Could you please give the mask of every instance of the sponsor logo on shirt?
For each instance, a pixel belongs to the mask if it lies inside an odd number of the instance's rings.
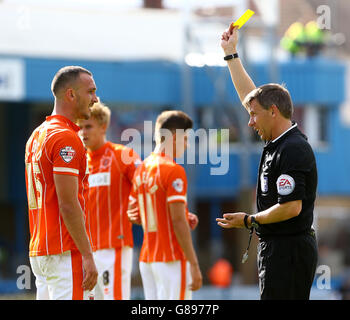
[[[287,195],[291,194],[294,190],[295,186],[295,182],[293,178],[291,176],[284,174],[282,174],[277,180],[277,186],[278,194],[283,195]]]
[[[262,173],[260,179],[261,189],[262,193],[267,193],[268,191],[268,177],[263,174]]]
[[[71,146],[67,146],[63,148],[62,148],[59,153],[62,158],[66,163],[70,163],[74,157],[75,155],[75,151]]]
[[[89,175],[89,187],[110,186],[111,179],[110,172],[104,172],[102,173],[98,173]]]

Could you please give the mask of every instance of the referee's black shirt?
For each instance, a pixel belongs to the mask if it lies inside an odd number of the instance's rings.
[[[259,238],[264,239],[266,237],[277,235],[289,235],[307,232],[311,228],[313,221],[313,214],[317,185],[317,171],[315,157],[312,149],[307,141],[307,137],[297,128],[297,124],[293,123],[292,127],[276,139],[267,143],[264,148],[260,161],[257,188],[257,206],[258,212],[265,210],[278,203],[283,203],[296,200],[302,200],[302,209],[299,215],[288,220],[276,223],[261,225],[256,231]]]

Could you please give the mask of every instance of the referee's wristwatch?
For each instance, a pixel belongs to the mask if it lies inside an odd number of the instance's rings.
[[[226,61],[231,60],[231,59],[235,59],[239,57],[238,54],[239,53],[235,53],[227,55],[224,57],[225,62]]]
[[[260,225],[256,220],[254,215],[249,216],[251,217],[251,226],[256,229],[259,227],[260,227]]]

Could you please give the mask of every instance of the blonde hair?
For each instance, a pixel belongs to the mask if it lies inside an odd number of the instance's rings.
[[[98,102],[94,104],[92,108],[91,109],[91,118],[96,119],[100,126],[101,125],[106,125],[107,129],[109,127],[111,115],[111,111],[109,107],[104,104],[98,98]]]

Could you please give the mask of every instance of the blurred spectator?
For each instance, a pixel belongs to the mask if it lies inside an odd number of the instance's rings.
[[[226,288],[230,286],[232,281],[233,269],[230,263],[225,259],[219,259],[212,267],[209,271],[208,274],[209,279],[212,285],[222,288]]]
[[[284,36],[281,40],[281,46],[286,50],[290,52],[292,56],[304,53],[309,57],[318,55],[321,51],[325,45],[326,41],[326,36],[325,31],[320,29],[315,21],[309,21],[305,26],[300,22],[296,22],[291,25],[286,31]]]

